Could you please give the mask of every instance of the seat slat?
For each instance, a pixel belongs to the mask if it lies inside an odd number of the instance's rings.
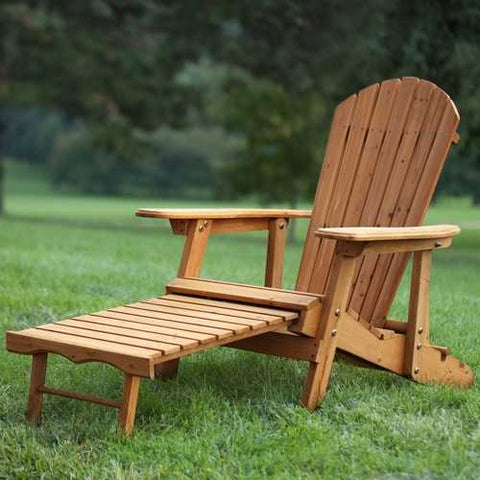
[[[298,313],[292,311],[269,308],[263,306],[251,305],[243,303],[239,303],[229,302],[225,300],[215,300],[189,296],[185,295],[168,294],[161,297],[162,299],[171,301],[180,302],[186,305],[198,305],[212,306],[220,308],[226,308],[230,312],[236,312],[235,315],[242,315],[245,313],[252,313],[257,314],[257,313],[269,315],[278,315],[286,319],[294,319],[298,317]]]
[[[154,298],[142,301],[142,303],[148,303],[161,305],[171,307],[182,308],[182,310],[189,310],[206,313],[215,313],[223,315],[227,315],[234,321],[236,319],[243,320],[247,319],[255,321],[270,323],[277,323],[283,319],[284,315],[275,315],[260,313],[255,313],[248,311],[242,311],[230,309],[224,306],[218,306],[219,302],[212,302],[210,305],[206,304],[199,304],[191,303],[184,301],[180,302],[164,297],[159,298]]]
[[[203,325],[203,324],[227,329],[230,331],[239,333],[240,332],[252,329],[250,325],[227,320],[226,318],[216,318],[213,313],[212,315],[206,314],[191,315],[192,311],[187,310],[183,311],[180,309],[164,307],[160,305],[156,305],[138,302],[140,303],[126,305],[129,307],[141,310],[163,313],[170,315],[174,315],[176,319],[181,318],[190,323]]]
[[[192,278],[177,278],[171,282],[166,287],[167,293],[179,293],[210,298],[221,299],[248,303],[253,304],[267,305],[282,308],[286,308],[294,310],[306,310],[319,304],[319,298],[316,296],[292,292],[282,292],[278,290],[265,288],[251,288],[247,285],[230,284],[226,282],[203,281],[202,279]]]
[[[98,351],[146,359],[155,358],[160,353],[153,350],[128,345],[124,345],[107,341],[55,332],[37,328],[31,328],[18,332],[11,332],[13,336],[20,336],[29,339],[38,339],[73,347],[77,346],[83,348],[92,350],[92,352]]]
[[[80,329],[90,330],[120,335],[127,339],[131,338],[136,339],[147,340],[150,342],[156,342],[177,345],[184,349],[185,348],[191,348],[199,343],[198,341],[191,339],[179,338],[172,335],[166,335],[156,334],[149,332],[142,332],[138,330],[133,330],[129,328],[122,328],[122,325],[114,325],[101,321],[93,322],[86,320],[78,320],[72,319],[55,323],[55,325],[73,327]]]
[[[154,326],[149,323],[144,322],[145,318],[136,319],[127,314],[122,314],[106,311],[105,316],[97,315],[86,315],[78,317],[74,317],[74,320],[92,323],[100,323],[106,325],[118,326],[129,329],[135,332],[143,333],[148,335],[155,334],[163,334],[176,338],[190,340],[195,340],[202,344],[218,337],[212,333],[208,334],[195,332],[174,327]]]
[[[165,354],[173,353],[178,351],[182,348],[177,345],[173,345],[169,344],[138,339],[121,335],[107,333],[97,330],[90,330],[61,325],[61,324],[52,323],[52,324],[38,326],[37,329],[74,336],[82,338],[100,340],[115,343],[122,345],[137,347],[148,349]]]
[[[219,338],[224,338],[235,332],[231,329],[214,327],[205,324],[206,322],[200,324],[196,324],[190,321],[188,317],[175,316],[175,315],[127,307],[118,307],[107,310],[104,315],[115,319],[119,315],[131,317],[132,321],[139,322],[143,321],[148,324],[175,328],[181,330],[203,333],[212,334]],[[103,312],[94,313],[95,316],[100,314],[101,317]]]
[[[217,320],[228,323],[233,323],[237,325],[247,325],[253,329],[260,328],[266,325],[280,323],[283,319],[279,316],[260,319],[254,319],[246,317],[242,317],[235,315],[233,316],[224,312],[219,313],[214,311],[199,308],[195,309],[189,308],[184,308],[184,304],[178,304],[166,302],[155,299],[151,301],[149,300],[139,302],[138,306],[145,305],[150,305],[156,307],[160,311],[170,312],[197,318]]]

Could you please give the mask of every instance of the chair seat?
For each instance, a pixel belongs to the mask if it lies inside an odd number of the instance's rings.
[[[186,295],[168,294],[163,296],[64,320],[16,332],[7,332],[7,349],[12,352],[25,353],[52,352],[63,355],[75,362],[98,361],[111,364],[129,373],[140,376],[155,378],[155,365],[202,350],[275,330],[291,324],[299,315],[298,311],[202,298]]]

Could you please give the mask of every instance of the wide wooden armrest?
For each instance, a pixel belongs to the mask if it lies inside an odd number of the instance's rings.
[[[252,218],[308,218],[312,215],[310,210],[276,209],[261,209],[219,208],[170,208],[166,209],[156,208],[139,208],[136,212],[136,216],[144,217],[159,218],[176,220],[213,219],[229,219]]]
[[[453,225],[436,225],[434,226],[391,227],[349,227],[327,228],[321,228],[316,230],[316,236],[342,241],[357,242],[365,242],[405,240],[432,240],[446,238],[450,238],[460,233],[460,227]]]

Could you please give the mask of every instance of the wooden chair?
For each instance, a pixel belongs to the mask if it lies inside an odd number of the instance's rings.
[[[349,97],[336,108],[312,212],[287,210],[169,209],[139,209],[138,216],[169,219],[174,233],[186,236],[178,277],[166,286],[166,295],[131,304],[17,332],[7,332],[7,347],[10,351],[33,355],[27,417],[32,422],[39,422],[43,394],[51,394],[86,400],[118,408],[120,428],[130,433],[133,428],[140,378],[172,377],[176,373],[179,359],[189,354],[220,345],[308,361],[310,365],[301,401],[308,409],[314,409],[326,392],[333,360],[337,351],[370,366],[379,367],[422,383],[432,382],[466,387],[473,383],[472,369],[450,356],[447,348],[431,345],[429,339],[429,277],[432,251],[450,246],[453,237],[459,233],[459,227],[446,225],[421,227],[422,222],[451,144],[457,142],[458,111],[447,94],[430,82],[413,78],[403,78],[372,85]],[[200,279],[200,270],[210,235],[268,229],[268,242],[265,287]],[[60,354],[75,362],[97,361],[111,364],[124,372],[123,401],[116,402],[44,386],[48,352]],[[295,291],[281,290],[281,283],[286,230],[290,219],[312,215]],[[413,257],[408,321],[390,320],[388,313],[411,253]]]

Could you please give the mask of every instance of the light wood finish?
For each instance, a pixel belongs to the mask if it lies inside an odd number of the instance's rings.
[[[460,228],[455,225],[436,225],[434,226],[400,227],[391,227],[387,228],[375,227],[353,227],[331,228],[318,229],[315,235],[336,240],[343,240],[363,242],[385,240],[401,240],[424,239],[439,239],[456,236],[460,233]]]
[[[29,420],[36,423],[40,417],[42,393],[54,394],[120,408],[119,427],[129,435],[133,430],[140,378],[172,378],[178,370],[178,358],[217,346],[226,346],[306,361],[310,364],[301,403],[313,410],[326,393],[333,360],[337,350],[360,364],[387,370],[422,383],[439,383],[465,387],[474,383],[471,368],[451,357],[448,348],[429,345],[428,287],[432,251],[448,247],[459,230],[457,226],[420,227],[451,145],[459,140],[457,130],[459,115],[448,95],[429,81],[403,77],[372,85],[347,98],[335,110],[312,212],[280,209],[140,209],[136,215],[169,219],[174,233],[186,236],[178,277],[166,286],[166,295],[17,332],[7,332],[7,349],[14,352],[33,354],[28,413]],[[246,285],[198,278],[210,235],[250,230],[269,230],[265,286]],[[124,372],[124,387],[122,403],[44,386],[47,352],[61,354],[75,362],[97,361],[111,364]],[[289,219],[311,217],[295,291],[281,290],[286,225]],[[388,320],[387,315],[409,258],[414,252],[408,321]]]
[[[124,431],[127,435],[131,435],[133,431],[135,419],[138,397],[140,382],[140,377],[135,376],[125,373],[124,375],[123,394],[122,405],[119,412],[119,426],[120,430]]]
[[[166,286],[167,293],[178,293],[210,298],[222,299],[261,305],[266,305],[281,308],[300,310],[306,310],[313,307],[319,303],[319,297],[306,293],[267,288],[223,282],[210,281],[202,279],[192,278],[177,278]]]
[[[349,257],[342,255],[337,249],[331,276],[327,287],[326,298],[321,310],[318,337],[319,343],[318,356],[315,361],[310,361],[309,369],[306,380],[301,401],[309,410],[315,409],[320,401],[325,395],[336,350],[338,338],[338,325],[345,313],[349,293],[356,265],[360,257]]]
[[[136,212],[136,216],[169,219],[181,219],[185,220],[200,219],[224,219],[247,218],[267,218],[271,219],[280,218],[309,218],[311,213],[310,210],[274,209],[244,209],[238,208],[234,209],[230,208],[197,208],[192,209],[174,208],[166,209],[144,208],[139,208]]]
[[[312,308],[302,311],[298,320],[298,321],[293,324],[289,328],[290,331],[313,338],[317,336],[318,330],[320,323],[320,318],[322,307],[321,303]]]
[[[281,288],[283,275],[284,256],[286,240],[286,233],[288,225],[288,220],[285,218],[279,218],[270,221],[269,226],[265,280],[265,286],[277,288]]]
[[[178,276],[191,276],[195,277],[200,275],[201,268],[206,251],[211,228],[211,221],[204,219],[200,219],[189,222],[187,230],[187,234],[183,251],[178,271]]]
[[[315,231],[324,228],[365,226],[388,227],[417,226],[421,224],[449,148],[456,134],[459,117],[453,102],[443,91],[431,83],[414,78],[389,80],[365,89],[341,103],[336,109],[328,142],[297,282],[298,290],[324,293],[331,269],[335,239],[315,237]],[[377,253],[371,250],[359,264],[349,302],[349,308],[359,313],[360,317],[376,326],[382,326],[404,270],[409,255],[402,253],[380,257]]]
[[[281,333],[272,332],[223,345],[226,347],[236,348],[293,359],[302,360],[316,360],[319,344],[317,339],[303,337]]]
[[[429,344],[429,285],[430,281],[431,255],[431,251],[415,252],[411,280],[410,299],[406,337],[405,366],[406,372],[414,379],[418,376],[422,369],[422,362],[424,347]]]
[[[42,403],[43,402],[42,389],[44,387],[46,375],[47,359],[48,354],[44,352],[40,353],[36,353],[32,355],[32,363],[30,383],[26,415],[28,421],[33,424],[39,424],[41,419]]]
[[[115,408],[121,408],[122,405],[121,402],[104,399],[93,395],[87,394],[82,394],[78,393],[55,388],[47,387],[45,386],[40,388],[40,391],[45,394],[48,394],[77,400],[86,401],[92,403],[98,404],[104,406]]]

